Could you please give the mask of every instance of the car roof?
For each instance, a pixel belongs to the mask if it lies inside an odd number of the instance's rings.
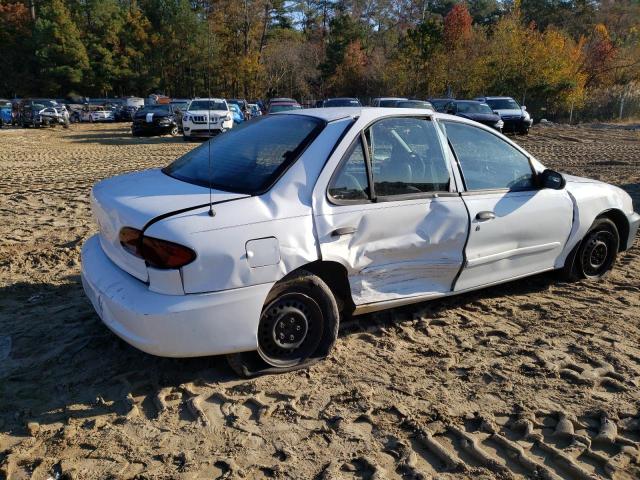
[[[512,99],[513,101],[513,97],[507,96],[484,96],[480,97],[475,97],[477,98],[490,99]]]
[[[321,119],[327,122],[330,122],[346,118],[353,118],[362,117],[373,120],[380,118],[391,116],[428,116],[434,118],[451,118],[457,121],[462,118],[438,113],[433,110],[406,108],[366,107],[329,107],[320,109],[316,108],[303,109],[291,111],[278,112],[273,115],[304,115]]]

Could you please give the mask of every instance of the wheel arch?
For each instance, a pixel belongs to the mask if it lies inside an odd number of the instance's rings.
[[[355,309],[355,305],[351,293],[347,270],[341,263],[333,261],[316,260],[301,266],[289,272],[286,276],[279,280],[279,282],[286,281],[287,279],[301,271],[305,271],[314,274],[324,281],[334,295],[338,304],[339,310],[342,315],[350,315]]]
[[[622,211],[618,209],[612,208],[604,211],[599,214],[594,221],[600,219],[605,218],[611,220],[615,225],[618,231],[620,239],[618,251],[620,252],[626,250],[627,247],[626,242],[627,237],[628,239],[630,227],[627,218]]]

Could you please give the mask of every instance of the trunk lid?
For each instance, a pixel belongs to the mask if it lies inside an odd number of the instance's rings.
[[[150,221],[161,215],[187,208],[205,205],[209,202],[209,189],[181,181],[162,173],[159,168],[112,177],[95,184],[91,194],[91,204],[93,215],[98,225],[101,245],[107,256],[117,265],[128,273],[142,281],[148,281],[148,274],[145,262],[124,250],[119,242],[119,232],[125,226],[141,229]],[[211,198],[213,202],[226,201],[245,197],[249,195],[212,190]]]

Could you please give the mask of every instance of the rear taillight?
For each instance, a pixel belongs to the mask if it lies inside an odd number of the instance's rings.
[[[140,258],[144,259],[147,264],[152,267],[162,269],[176,269],[191,263],[196,257],[196,253],[188,247],[172,242],[151,237],[144,236],[140,230],[129,227],[125,227],[121,229],[119,237],[122,247],[128,252]]]
[[[139,251],[140,245],[140,241],[142,236],[142,232],[137,229],[129,227],[125,227],[120,230],[119,237],[120,243],[125,250],[130,253],[136,256],[141,257]]]

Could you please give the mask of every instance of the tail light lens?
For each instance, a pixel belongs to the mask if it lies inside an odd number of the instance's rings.
[[[144,236],[140,230],[129,227],[125,227],[121,229],[119,236],[122,247],[128,252],[140,258],[144,259],[149,266],[161,269],[176,269],[191,263],[196,257],[196,253],[188,247],[172,242],[151,237]]]

